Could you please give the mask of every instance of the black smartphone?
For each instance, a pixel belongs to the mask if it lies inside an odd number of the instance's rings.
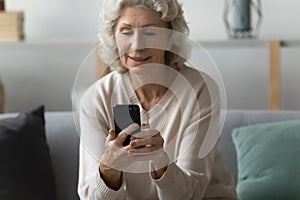
[[[123,143],[123,146],[127,146],[130,142],[130,135],[133,135],[141,131],[141,127],[140,110],[139,106],[134,104],[118,104],[113,106],[114,119],[115,131],[117,135],[123,130],[133,123],[135,123],[139,125],[139,128],[137,129],[129,135],[128,136]]]

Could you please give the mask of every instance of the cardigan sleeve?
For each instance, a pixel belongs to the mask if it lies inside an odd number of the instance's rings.
[[[219,125],[219,114],[220,110],[218,98],[211,100],[211,96],[207,87],[204,83],[204,86],[198,87],[197,94],[199,110],[198,109],[186,108],[192,111],[188,122],[184,130],[183,136],[180,142],[179,153],[176,161],[168,166],[167,170],[159,180],[154,180],[156,183],[159,199],[169,200],[178,199],[237,199],[233,179],[230,173],[225,169],[219,152],[216,147],[216,145],[220,128]],[[189,136],[194,134],[193,142]],[[208,134],[212,134],[212,137],[204,137]],[[188,106],[195,107],[192,104]]]
[[[104,145],[106,137],[109,128],[103,124],[99,124],[99,119],[96,115],[93,99],[94,95],[95,87],[93,86],[87,90],[80,102],[80,140],[79,163],[79,169],[78,192],[79,196],[81,200],[106,200],[123,199],[125,195],[124,186],[124,181],[122,181],[122,185],[118,191],[113,190],[108,187],[101,178],[99,170],[100,158],[103,153],[104,149]],[[98,135],[103,134],[105,135]]]

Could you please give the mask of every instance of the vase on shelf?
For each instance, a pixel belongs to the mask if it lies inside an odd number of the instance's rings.
[[[256,38],[258,37],[258,32],[261,26],[262,20],[262,9],[260,0],[224,0],[224,8],[223,19],[228,37],[231,39]]]

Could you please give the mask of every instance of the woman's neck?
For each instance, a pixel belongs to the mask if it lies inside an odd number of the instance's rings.
[[[168,89],[171,85],[174,79],[178,74],[175,70],[170,67],[159,64],[149,64],[138,67],[129,70],[129,72],[131,81],[136,94],[140,102],[144,109],[148,111],[152,107],[160,101]]]
[[[143,107],[143,109],[147,110],[147,111],[151,109],[151,107],[152,107],[160,101],[166,92],[167,90],[167,88],[163,86],[156,84],[146,84],[148,85],[143,85],[143,86],[136,89],[136,91],[135,91],[140,102]]]

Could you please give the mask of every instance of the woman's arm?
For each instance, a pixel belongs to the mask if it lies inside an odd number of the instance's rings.
[[[168,166],[167,170],[164,174],[161,179],[155,181],[160,199],[164,199],[168,200],[175,199],[202,199],[204,196],[211,179],[215,162],[215,151],[213,150],[207,155],[203,158],[199,159],[199,151],[203,141],[203,134],[197,134],[191,143],[191,137],[183,137],[181,144],[179,148],[179,156],[177,161]],[[207,119],[203,118],[202,117],[202,121],[192,123],[185,129],[187,133],[186,134],[190,133],[191,134],[198,129],[201,131],[206,131],[207,123],[209,123],[209,117],[206,115]],[[194,119],[198,118],[196,114]],[[186,145],[190,145],[188,149]],[[199,123],[199,128],[198,128],[197,123]]]
[[[181,123],[185,123],[187,124],[183,132],[183,136],[177,149],[179,153],[176,161],[170,165],[168,167],[166,171],[160,179],[154,180],[157,186],[158,196],[162,199],[204,199],[208,198],[217,199],[237,199],[235,194],[234,187],[230,174],[225,170],[222,162],[219,158],[216,148],[220,128],[219,125],[219,116],[220,108],[219,103],[219,98],[210,99],[210,94],[208,89],[205,85],[204,87],[198,87],[198,92],[196,89],[196,92],[198,99],[197,105],[200,109],[194,109],[195,107],[192,102],[186,109],[190,109],[191,117],[184,115],[186,117],[181,119]],[[208,133],[212,135],[209,140],[203,140]],[[195,135],[191,142],[191,135]],[[187,123],[183,121],[188,120]]]
[[[105,182],[102,178],[99,169],[100,159],[103,154],[104,150],[104,146],[108,132],[108,126],[104,119],[101,121],[100,116],[96,116],[94,99],[95,85],[86,92],[80,103],[80,144],[79,171],[78,192],[81,200],[116,199],[124,199],[124,188],[122,180],[121,185],[119,189],[116,191],[108,187]]]

